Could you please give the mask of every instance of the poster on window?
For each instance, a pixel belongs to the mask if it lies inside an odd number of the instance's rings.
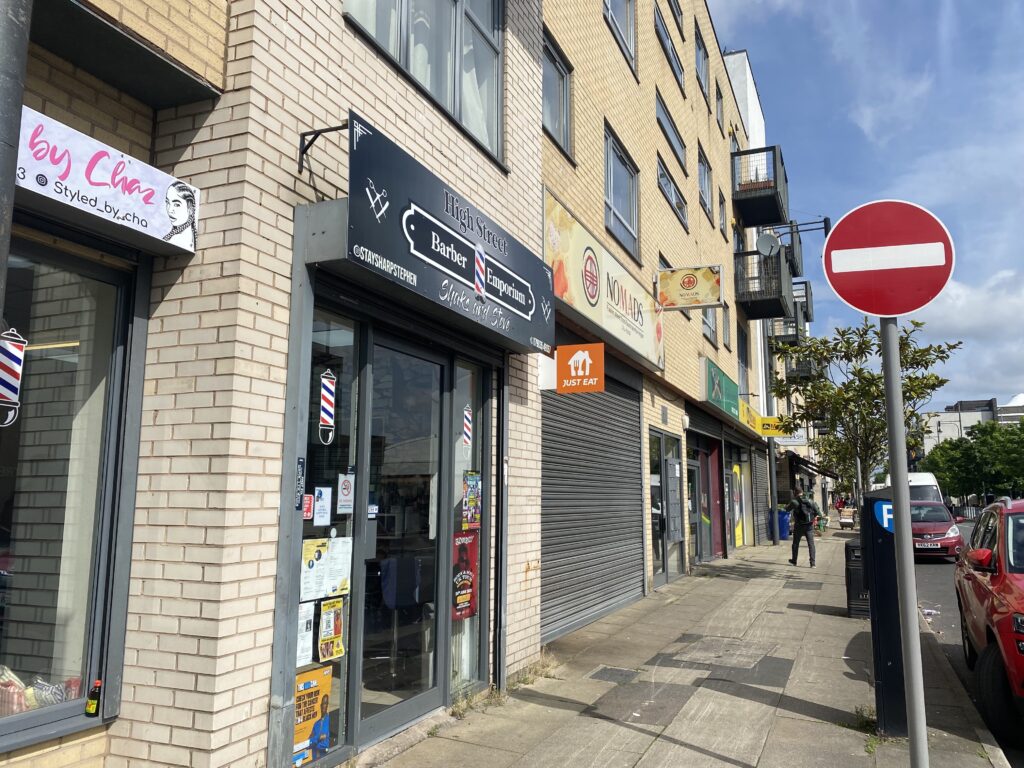
[[[328,665],[305,672],[296,674],[293,766],[301,766],[312,762],[327,753],[330,746],[329,696],[332,683],[332,667]]]
[[[313,628],[315,603],[299,603],[298,614],[296,660],[296,667],[302,667],[313,662]]]
[[[307,539],[302,541],[302,551],[300,585],[300,601],[304,602],[319,599],[327,596],[326,590],[328,539]]]
[[[319,661],[324,662],[343,657],[345,653],[343,642],[343,618],[344,598],[337,598],[321,602],[321,610],[319,628]]]
[[[479,529],[481,525],[481,492],[482,488],[481,473],[473,471],[465,471],[463,474],[462,529],[467,530]]]
[[[453,541],[453,588],[452,620],[463,620],[476,615],[479,571],[479,531],[470,531],[455,534]]]

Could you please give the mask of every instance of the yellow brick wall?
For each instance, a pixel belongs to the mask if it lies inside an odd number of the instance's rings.
[[[155,48],[161,51],[218,88],[223,88],[225,79],[225,45],[228,15],[228,0],[86,0],[86,4]]]
[[[105,768],[105,756],[107,749],[107,735],[105,729],[100,728],[27,748],[0,755],[0,767],[5,768],[90,768]]]
[[[717,347],[704,338],[699,311],[688,320],[681,312],[665,313],[666,382],[697,400],[700,394],[699,354],[709,357],[736,381],[735,326],[738,313],[734,301],[731,196],[730,130],[736,127],[739,146],[746,147],[746,136],[704,0],[682,0],[684,40],[666,0],[637,0],[637,69],[634,75],[605,22],[600,1],[587,3],[585,12],[571,0],[554,0],[545,4],[545,24],[575,69],[572,76],[573,166],[547,136],[544,141],[544,177],[545,183],[643,285],[650,286],[662,254],[674,266],[720,263],[723,267],[723,290],[732,312],[731,349],[722,343],[722,310],[718,309],[719,342]],[[639,242],[641,266],[604,229],[605,156],[604,139],[606,121],[639,169]],[[655,88],[661,94],[687,147],[686,174],[679,166],[655,119]],[[688,204],[689,233],[683,229],[657,183],[657,155],[661,157]],[[681,93],[654,31],[654,2],[658,3],[684,70],[685,96]],[[712,223],[699,204],[697,158],[700,145],[712,168]],[[695,76],[695,19],[709,53],[709,94],[706,100]],[[725,130],[719,128],[715,114],[715,82],[723,90]],[[727,238],[719,231],[718,190],[727,197]]]
[[[23,104],[132,156],[148,162],[152,145],[153,113],[152,109],[33,43],[29,48]]]

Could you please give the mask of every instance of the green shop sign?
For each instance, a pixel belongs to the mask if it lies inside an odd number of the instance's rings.
[[[706,401],[712,404],[733,418],[739,421],[739,396],[737,384],[730,378],[713,361],[706,359],[705,385]]]

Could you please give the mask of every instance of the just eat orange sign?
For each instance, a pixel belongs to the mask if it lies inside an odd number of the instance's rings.
[[[604,343],[568,345],[556,347],[556,392],[564,393],[603,392],[605,387]]]

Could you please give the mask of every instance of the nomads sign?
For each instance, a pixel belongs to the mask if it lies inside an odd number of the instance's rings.
[[[709,307],[716,307],[722,305],[721,286],[721,266],[703,266],[696,267],[662,270],[658,272],[658,294],[661,305],[668,310],[686,310]]]
[[[562,345],[556,348],[556,391],[561,394],[591,392],[603,392],[605,388],[605,363],[603,342],[594,344]]]
[[[196,188],[38,112],[23,106],[15,183],[20,192],[18,202],[28,208],[53,215],[104,235],[156,253],[195,253],[199,213],[199,192]]]

